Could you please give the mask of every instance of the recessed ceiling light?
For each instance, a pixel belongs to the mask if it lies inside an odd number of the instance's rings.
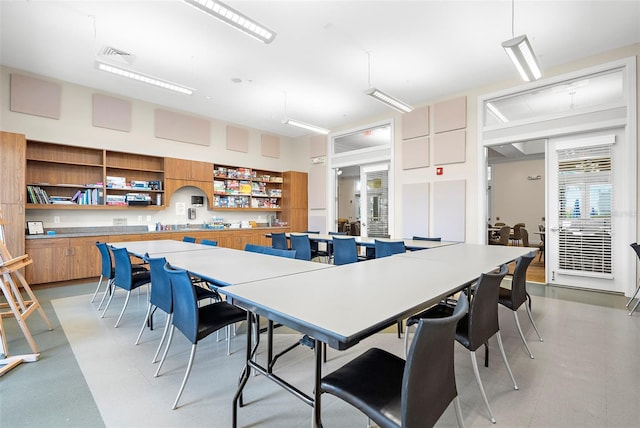
[[[95,62],[98,69],[104,71],[124,77],[141,82],[149,84],[176,92],[188,95],[192,95],[194,91],[193,89],[177,84],[154,77],[115,66],[98,61]]]

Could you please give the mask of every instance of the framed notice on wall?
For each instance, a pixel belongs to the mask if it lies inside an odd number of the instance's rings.
[[[44,234],[43,222],[41,221],[28,221],[27,224],[28,235],[33,235]]]

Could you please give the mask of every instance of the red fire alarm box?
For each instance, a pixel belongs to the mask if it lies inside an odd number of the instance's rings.
[[[437,167],[436,170],[436,175],[443,175],[443,167]]]

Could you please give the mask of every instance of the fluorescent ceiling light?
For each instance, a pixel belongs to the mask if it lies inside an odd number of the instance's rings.
[[[209,0],[184,0],[186,3],[236,29],[264,43],[268,43],[272,42],[276,35],[273,31],[252,19],[228,6],[219,1]]]
[[[522,78],[527,81],[538,80],[542,75],[541,71],[534,53],[526,35],[522,35],[506,41],[501,44],[516,67]]]
[[[309,124],[293,119],[287,118],[281,123],[294,126],[312,131],[321,134],[325,135],[329,134],[329,130],[324,128]]]
[[[104,71],[108,72],[142,82],[156,86],[187,95],[192,95],[194,91],[193,89],[180,85],[150,76],[135,72],[122,68],[97,61],[96,62],[98,69]]]
[[[391,107],[403,113],[407,113],[412,111],[413,107],[375,88],[371,88],[364,92],[371,97]]]

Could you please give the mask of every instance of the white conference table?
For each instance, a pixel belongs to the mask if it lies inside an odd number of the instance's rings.
[[[530,248],[460,244],[362,262],[225,287],[219,290],[232,302],[248,311],[248,319],[255,314],[299,331],[315,339],[315,385],[312,396],[307,395],[252,359],[258,344],[252,344],[251,324],[248,323],[246,364],[233,405],[233,426],[237,425],[237,406],[252,368],[258,371],[313,407],[314,414],[312,424],[315,428],[321,426],[320,380],[322,376],[322,342],[338,350],[346,349],[375,333],[436,303],[443,298],[464,288],[476,280],[480,275],[529,252]],[[445,251],[441,256],[436,254]]]
[[[182,252],[191,252],[196,251],[216,249],[220,247],[181,241],[171,240],[144,240],[140,241],[109,242],[108,245],[117,248],[126,248],[129,253],[141,259],[145,254],[149,254],[152,257],[159,257],[165,254],[170,254]]]
[[[318,242],[329,243],[334,239],[355,238],[356,243],[358,246],[369,247],[374,247],[376,239],[382,241],[403,241],[406,249],[412,251],[433,248],[457,244],[460,242],[448,241],[430,241],[424,240],[402,239],[381,238],[344,235],[335,235],[308,233],[286,233],[287,239],[292,235],[308,235],[310,240]],[[265,235],[270,238],[271,234]]]

